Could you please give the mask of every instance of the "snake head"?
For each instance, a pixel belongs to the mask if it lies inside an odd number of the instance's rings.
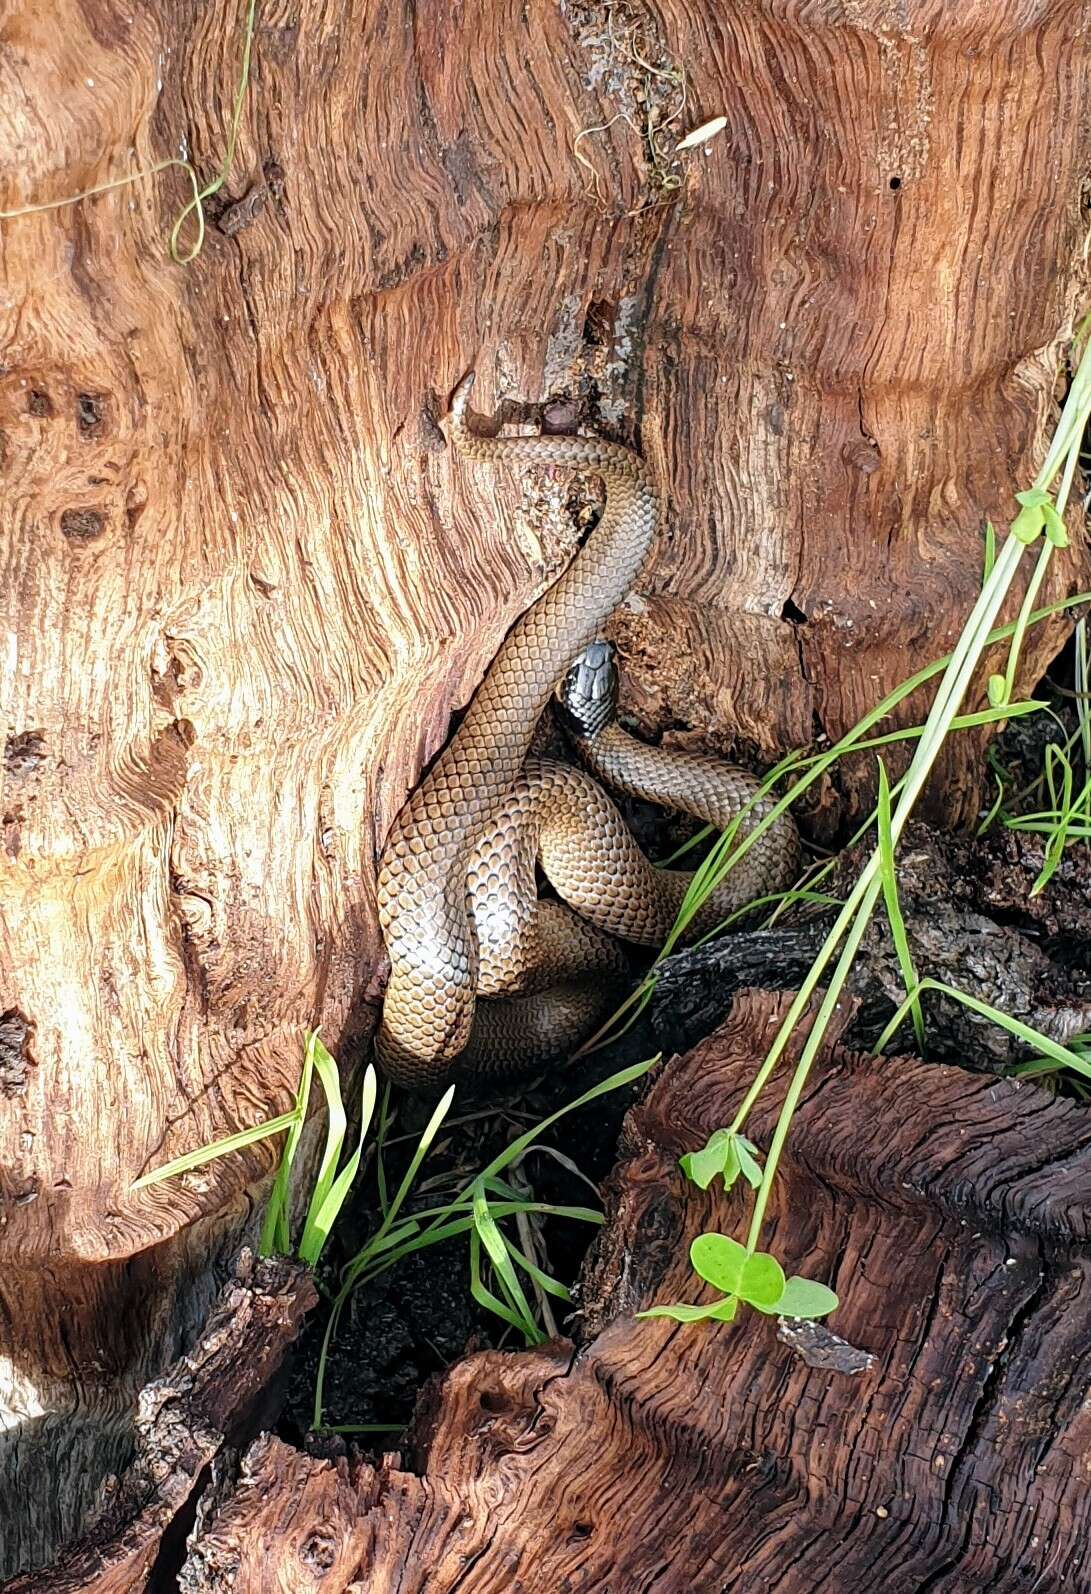
[[[556,693],[556,704],[564,728],[574,739],[589,739],[599,734],[615,717],[618,698],[618,675],[616,663],[616,651],[612,643],[600,639],[591,643],[574,659]]]

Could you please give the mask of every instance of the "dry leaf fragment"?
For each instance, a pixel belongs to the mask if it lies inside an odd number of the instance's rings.
[[[728,125],[726,116],[721,115],[706,122],[685,135],[676,145],[676,152],[680,152],[694,148],[704,143],[722,131]]]

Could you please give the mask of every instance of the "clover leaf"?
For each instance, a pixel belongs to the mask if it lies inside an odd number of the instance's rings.
[[[797,1319],[812,1319],[827,1315],[838,1306],[838,1296],[822,1283],[797,1276],[786,1279],[782,1293],[777,1301],[771,1306],[765,1306],[755,1301],[750,1302],[756,1309],[768,1315]]]
[[[707,1233],[697,1237],[691,1245],[690,1256],[694,1269],[702,1278],[726,1294],[735,1295],[750,1304],[773,1305],[783,1293],[785,1276],[778,1262],[768,1253],[752,1253],[728,1236],[717,1233]]]
[[[1045,508],[1050,505],[1049,495],[1041,489],[1036,488],[1014,494],[1022,507],[1012,523],[1011,534],[1025,545],[1030,545],[1040,536],[1046,523]]]
[[[667,1317],[684,1323],[706,1320],[732,1321],[741,1301],[766,1315],[809,1320],[829,1314],[838,1304],[838,1296],[824,1284],[798,1276],[786,1280],[781,1264],[768,1252],[754,1252],[725,1234],[710,1232],[697,1236],[690,1246],[690,1258],[696,1274],[723,1293],[721,1299],[704,1306],[681,1303],[664,1304],[636,1314],[640,1317]]]
[[[717,1176],[722,1177],[725,1191],[729,1191],[741,1174],[754,1189],[761,1183],[762,1171],[756,1159],[757,1148],[743,1136],[722,1128],[714,1132],[701,1150],[683,1155],[680,1159],[680,1166],[688,1179],[702,1189],[707,1189]]]
[[[1064,549],[1070,546],[1066,528],[1059,513],[1053,504],[1049,503],[1041,507],[1044,516],[1045,532],[1048,540],[1055,548]]]

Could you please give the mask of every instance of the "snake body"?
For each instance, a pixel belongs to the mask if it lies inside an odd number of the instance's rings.
[[[601,520],[562,576],[520,619],[498,651],[457,731],[396,819],[381,861],[378,886],[379,917],[392,967],[375,1049],[387,1076],[414,1089],[441,1087],[454,1077],[528,1065],[568,1051],[594,1023],[625,965],[613,937],[654,945],[666,935],[690,876],[651,868],[613,804],[588,772],[563,763],[527,758],[536,725],[563,675],[633,585],[653,540],[660,508],[644,461],[623,446],[585,436],[483,437],[471,430],[467,417],[471,373],[451,399],[451,435],[458,452],[475,461],[559,466],[596,472],[607,489]],[[756,793],[754,778],[711,759],[645,747],[600,713],[579,744],[586,763],[620,789],[679,808],[722,826]],[[744,900],[787,883],[795,872],[795,828],[782,821],[754,847],[743,879],[731,875],[701,921],[707,929]],[[564,902],[538,901],[535,874],[540,863]],[[590,649],[590,680],[602,662]]]

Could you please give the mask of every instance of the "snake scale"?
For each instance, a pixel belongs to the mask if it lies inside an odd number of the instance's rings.
[[[378,915],[392,966],[376,1046],[379,1063],[393,1081],[415,1089],[441,1088],[454,1078],[508,1071],[564,1055],[593,1027],[626,967],[615,937],[654,946],[669,930],[690,875],[651,867],[615,807],[588,770],[555,761],[527,759],[536,726],[566,671],[569,709],[583,763],[617,789],[669,806],[723,827],[757,791],[754,777],[712,758],[645,746],[613,723],[613,660],[597,638],[604,621],[630,591],[650,548],[660,513],[657,496],[643,459],[623,446],[590,436],[490,437],[469,427],[470,372],[451,398],[451,437],[460,455],[489,464],[558,466],[597,473],[606,487],[605,509],[593,531],[560,578],[531,606],[507,635],[451,739],[397,817],[380,863]],[[798,839],[789,818],[772,825],[704,911],[694,930],[708,929],[741,904],[788,884],[798,868]],[[539,864],[563,901],[538,900],[536,878]]]

